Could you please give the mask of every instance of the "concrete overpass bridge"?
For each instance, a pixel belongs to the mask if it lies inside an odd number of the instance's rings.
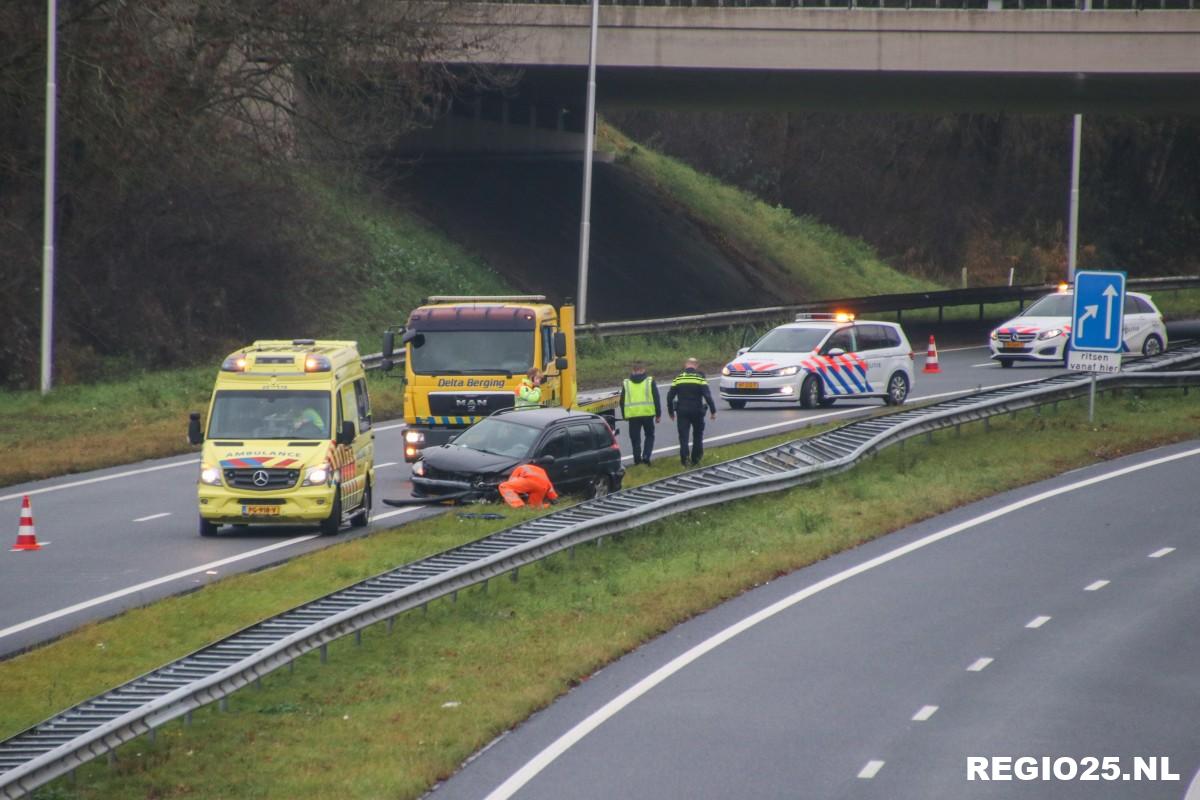
[[[1157,4],[1154,10],[1001,10],[1028,0],[869,0],[875,3],[980,4],[979,8],[868,9],[847,0],[794,0],[799,3],[842,2],[842,7],[768,7],[605,5],[600,10],[597,86],[598,108],[793,109],[991,111],[1066,113],[1200,113],[1200,13],[1195,0],[1127,0]],[[462,40],[486,43],[462,48],[458,64],[509,66],[523,73],[515,92],[462,105],[427,141],[460,151],[488,141],[500,149],[579,150],[578,133],[582,131],[590,16],[588,5],[466,3],[458,10]],[[505,142],[496,127],[515,128],[518,141]]]

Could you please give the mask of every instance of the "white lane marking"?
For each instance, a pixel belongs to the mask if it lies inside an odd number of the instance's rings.
[[[12,494],[0,496],[0,502],[9,500],[18,499],[26,495],[32,496],[101,482],[184,466],[199,464],[201,460],[197,458],[184,461],[133,470],[46,487],[24,491]]]
[[[868,571],[954,535],[1051,498],[1156,466],[1200,454],[1200,447],[1122,468],[1037,494],[931,534],[821,580],[744,618],[689,649],[624,691],[581,721],[541,751],[488,795],[486,800],[505,800],[510,797],[571,747],[621,710],[676,673],[730,639],[810,597]],[[986,666],[993,660],[980,658],[978,662]]]
[[[1148,555],[1149,558],[1160,558],[1174,551],[1176,549],[1173,547],[1164,547]]]
[[[938,709],[940,707],[933,705],[925,705],[913,715],[912,720],[915,721],[928,721]]]
[[[181,578],[200,573],[205,573],[216,568],[317,538],[317,534],[313,534],[290,539],[157,578],[122,589],[45,614],[33,619],[0,630],[0,639],[62,617],[138,592]]]
[[[1042,627],[1046,622],[1050,621],[1051,617],[1042,615],[1044,616],[1037,616],[1025,625],[1026,628],[1035,629]]]
[[[372,430],[379,431],[386,431],[403,428],[407,425],[405,422],[396,423],[388,425],[374,426]]]
[[[1102,579],[1103,580],[1098,580],[1090,584],[1083,589],[1086,591],[1096,591],[1108,585],[1109,585],[1110,581]]]
[[[991,367],[998,366],[997,362],[990,361],[969,365],[973,368]]]
[[[374,468],[379,469],[394,466],[399,462],[383,462],[385,463],[376,464]]]
[[[134,519],[133,522],[143,522],[170,516],[172,512],[162,512]]]
[[[967,671],[978,672],[982,671],[994,661],[994,659],[989,657],[981,657],[967,667]]]
[[[974,346],[967,346],[952,348],[939,348],[939,353],[948,352],[958,352],[981,349],[988,349],[989,345],[978,345]]]
[[[418,510],[422,506],[411,506],[391,511],[372,515],[372,521],[376,521],[388,518]]]
[[[873,779],[880,770],[886,763],[881,760],[869,760],[856,776],[861,779]]]
[[[1200,771],[1198,771],[1192,779],[1184,796],[1183,800],[1200,800]]]

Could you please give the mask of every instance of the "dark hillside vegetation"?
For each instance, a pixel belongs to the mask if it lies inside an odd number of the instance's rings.
[[[762,197],[866,240],[898,269],[954,283],[965,266],[976,284],[1003,283],[1014,267],[1017,283],[1056,280],[1065,274],[1072,124],[1070,115],[961,114],[781,113],[741,114],[668,112],[628,112],[610,115],[613,122],[635,138]],[[1194,274],[1200,270],[1200,116],[1150,117],[1088,115],[1084,117],[1080,197],[1080,268],[1125,270],[1134,275]]]

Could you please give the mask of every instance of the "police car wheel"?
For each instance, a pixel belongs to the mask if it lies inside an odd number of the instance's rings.
[[[799,400],[801,407],[805,409],[812,409],[819,405],[822,398],[822,394],[819,381],[815,376],[809,375],[801,384]]]
[[[1142,354],[1145,356],[1154,356],[1160,354],[1163,350],[1162,342],[1157,335],[1150,335],[1145,340],[1142,347]]]
[[[1007,359],[1001,358],[1003,359],[999,359],[999,363],[1002,368],[1011,368],[1014,363],[1012,359]]]
[[[338,534],[341,526],[342,518],[341,498],[339,490],[333,504],[329,517],[321,521],[320,526],[320,533],[324,536],[332,536]]]
[[[726,401],[731,409],[735,409],[736,410],[745,408],[747,401],[743,400],[733,400],[731,399]]]
[[[907,398],[909,391],[909,385],[907,377],[901,372],[896,372],[890,378],[887,387],[887,392],[884,398],[885,404],[890,405],[902,405]]]
[[[219,526],[201,517],[200,516],[198,528],[199,535],[207,537],[217,536]]]
[[[352,526],[356,528],[360,528],[368,526],[370,522],[372,505],[372,496],[370,482],[365,487],[362,502],[360,506],[360,510],[353,515],[350,521]]]

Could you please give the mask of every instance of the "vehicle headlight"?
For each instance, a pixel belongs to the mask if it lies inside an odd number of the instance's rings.
[[[411,473],[414,475],[423,477],[426,473],[425,461],[421,460],[414,463],[411,469]]]
[[[722,368],[721,373],[724,376],[729,376],[730,374],[730,370],[728,365],[727,365]]]
[[[990,334],[990,340],[994,341],[998,340],[998,329],[993,329]]]
[[[221,485],[222,479],[221,470],[215,467],[207,466],[202,466],[200,473],[200,482],[209,485]]]
[[[781,376],[787,376],[796,375],[800,370],[800,366],[791,366],[780,369],[776,373]]]
[[[328,483],[330,478],[329,464],[323,463],[317,465],[309,466],[305,470],[301,486],[311,486],[322,485]]]
[[[1044,340],[1059,337],[1065,332],[1060,328],[1056,328],[1041,332],[1037,335],[1039,340]]]
[[[425,437],[423,431],[411,430],[406,430],[404,434],[404,440],[406,444],[419,444],[424,442]]]

